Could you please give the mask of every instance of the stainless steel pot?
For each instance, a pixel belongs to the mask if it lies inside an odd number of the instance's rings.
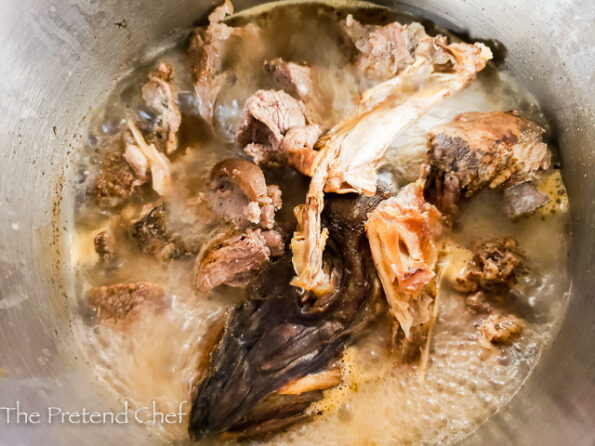
[[[77,178],[72,166],[74,151],[81,145],[90,108],[102,101],[120,75],[133,65],[148,44],[190,26],[213,6],[211,2],[196,0],[125,2],[117,0],[3,0],[0,4],[0,58],[3,62],[0,103],[0,377],[0,406],[15,406],[17,401],[24,412],[46,411],[49,406],[75,409],[122,410],[89,375],[76,350],[69,324],[74,285],[65,273],[70,268],[68,252],[73,203],[69,184]],[[566,321],[557,339],[527,383],[509,405],[463,442],[467,444],[572,445],[593,444],[595,403],[593,372],[595,344],[593,315],[595,222],[595,74],[595,3],[588,0],[506,0],[494,1],[426,0],[386,1],[381,2],[423,16],[456,31],[469,33],[470,37],[496,39],[506,47],[505,66],[534,92],[545,109],[558,139],[563,170],[571,201],[573,242],[571,254],[572,296]],[[146,430],[137,425],[24,424],[23,416],[9,424],[0,421],[0,445],[127,444],[154,442]],[[236,0],[238,11],[259,2]]]

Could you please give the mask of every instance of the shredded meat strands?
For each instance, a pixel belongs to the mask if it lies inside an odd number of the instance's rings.
[[[302,152],[302,159],[310,162],[300,164],[300,171],[312,177],[305,204],[296,207],[295,212],[298,223],[291,245],[296,276],[292,281],[292,285],[306,289],[320,295],[329,289],[330,280],[323,267],[323,255],[326,239],[326,230],[321,227],[320,214],[323,208],[324,192],[342,193],[360,193],[370,196],[375,193],[378,169],[390,144],[398,134],[408,127],[439,102],[466,87],[485,66],[492,55],[489,48],[479,43],[471,44],[457,43],[446,45],[446,38],[442,36],[432,38],[424,36],[416,49],[414,61],[395,77],[364,92],[360,106],[357,111],[340,122],[316,142],[316,149],[307,158]]]
[[[437,259],[437,253],[435,242],[441,231],[441,216],[438,210],[423,199],[423,186],[418,181],[403,188],[398,195],[383,202],[369,215],[365,225],[374,262],[392,312],[408,339],[411,326],[426,321],[418,320],[423,312],[418,312],[414,309],[425,288],[434,278]]]

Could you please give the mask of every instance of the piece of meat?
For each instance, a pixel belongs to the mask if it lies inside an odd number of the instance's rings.
[[[151,208],[139,219],[131,224],[129,231],[131,235],[143,252],[151,254],[162,261],[167,261],[181,257],[188,253],[182,241],[178,238],[171,235],[167,229],[166,218],[167,206],[163,203]]]
[[[358,52],[355,62],[356,67],[365,75],[371,79],[384,80],[394,76],[402,69],[409,65],[415,57],[414,51],[421,39],[426,36],[423,26],[415,22],[408,25],[402,25],[398,22],[394,22],[382,27],[374,25],[364,25],[354,19],[352,15],[348,15],[346,19],[341,22],[341,27],[346,35]]]
[[[515,239],[508,237],[502,237],[481,242],[476,245],[473,258],[456,280],[455,287],[460,291],[469,293],[481,290],[488,292],[508,290],[517,282],[519,277],[527,273],[526,258]]]
[[[484,343],[501,344],[507,344],[520,335],[524,327],[523,321],[517,317],[511,314],[504,315],[500,314],[491,314],[480,323],[480,330]]]
[[[504,189],[503,193],[507,215],[514,221],[524,216],[532,214],[538,209],[552,200],[545,194],[538,190],[536,186],[530,182],[524,182]]]
[[[150,74],[148,78],[148,82],[142,87],[142,96],[145,103],[159,113],[159,117],[156,126],[153,130],[157,137],[157,141],[164,141],[160,145],[168,155],[177,149],[177,133],[180,127],[182,118],[181,113],[175,101],[175,96],[172,85],[173,69],[169,64],[162,62],[155,71]]]
[[[108,286],[95,287],[88,291],[87,296],[87,300],[90,305],[96,309],[96,316],[101,321],[110,320],[116,322],[128,319],[134,315],[141,304],[148,301],[154,302],[162,298],[164,294],[164,290],[160,285],[148,282],[130,282],[128,283],[120,283]]]
[[[335,126],[316,143],[318,153],[311,156],[312,165],[302,173],[311,172],[312,178],[305,204],[296,207],[295,212],[299,223],[292,242],[296,277],[293,282],[296,286],[309,290],[324,290],[330,280],[324,271],[322,258],[326,235],[320,224],[320,213],[323,207],[323,192],[373,194],[376,189],[377,171],[381,165],[386,151],[395,137],[440,101],[464,88],[485,65],[492,55],[488,48],[478,43],[473,45],[458,43],[447,45],[444,37],[439,36],[432,39],[424,37],[418,46],[415,61],[394,78],[366,91],[358,110]],[[443,54],[448,55],[451,65],[450,71],[444,71]],[[441,63],[439,72],[434,70],[434,56]]]
[[[329,229],[330,242],[327,255],[334,287],[322,298],[300,292],[288,283],[293,273],[290,257],[286,255],[266,266],[247,288],[248,300],[234,308],[221,341],[212,354],[208,375],[197,387],[190,417],[190,433],[195,439],[224,432],[258,435],[270,433],[305,419],[305,408],[323,396],[319,390],[294,395],[279,395],[279,389],[304,377],[327,370],[337,361],[345,345],[379,315],[381,302],[378,281],[365,236],[364,223],[366,216],[386,195],[381,191],[377,196],[369,198],[345,196],[328,199],[324,217]]]
[[[258,226],[264,229],[272,229],[275,225],[275,212],[282,207],[281,190],[277,185],[267,185],[262,170],[255,164],[243,159],[226,159],[215,165],[211,171],[209,189],[204,198],[211,212],[218,218],[232,223],[240,230],[253,226]]]
[[[265,62],[265,70],[270,73],[279,87],[288,93],[304,101],[313,90],[313,83],[311,71],[309,67],[285,61],[279,57],[270,61]]]
[[[104,261],[108,261],[114,258],[115,252],[115,240],[113,235],[110,230],[105,230],[98,233],[94,238],[94,246],[95,250],[100,257]]]
[[[457,214],[460,201],[464,198],[469,198],[485,187],[495,188],[500,186],[509,187],[532,179],[538,171],[549,168],[551,157],[546,144],[542,142],[543,129],[534,123],[511,112],[496,111],[487,113],[472,112],[459,115],[452,122],[433,129],[429,135],[428,161],[430,168],[426,181],[425,192],[426,198],[436,205],[442,212],[453,216]]]
[[[340,368],[336,367],[332,367],[326,370],[308,375],[290,382],[283,386],[278,392],[278,394],[285,395],[298,395],[316,390],[325,390],[339,385],[342,381],[342,373]]]
[[[149,164],[147,159],[139,147],[134,144],[130,143],[126,145],[123,157],[129,165],[139,182],[145,182],[149,181],[150,177]]]
[[[113,208],[122,204],[126,201],[146,182],[146,178],[138,177],[127,161],[119,150],[110,151],[103,157],[101,170],[95,180],[91,194],[94,196],[95,202],[100,208]]]
[[[271,257],[271,249],[268,245],[269,240],[277,244],[276,237],[269,233],[268,238],[259,230],[248,229],[244,232],[238,232],[224,233],[212,240],[206,248],[201,252],[196,261],[194,280],[195,287],[202,291],[210,290],[224,284],[234,287],[244,286]],[[275,253],[279,254],[279,247],[274,245]]]
[[[391,311],[408,339],[412,326],[427,323],[430,316],[429,307],[434,298],[428,298],[430,285],[434,278],[437,258],[436,241],[441,232],[440,212],[423,199],[423,186],[417,181],[403,188],[398,195],[383,202],[367,217],[366,228],[372,254]]]
[[[135,143],[127,146],[126,150],[130,159],[134,153],[134,161],[131,161],[136,171],[141,164],[140,159],[140,152],[146,158],[146,165],[150,170],[153,190],[162,196],[168,194],[171,187],[171,177],[169,161],[166,156],[157,150],[153,144],[148,144],[145,139],[140,130],[135,123],[128,119],[127,124]],[[133,148],[128,146],[135,146]]]

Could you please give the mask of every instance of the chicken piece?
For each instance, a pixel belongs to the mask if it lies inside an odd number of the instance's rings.
[[[510,289],[517,281],[519,277],[528,273],[525,256],[520,249],[515,239],[506,237],[484,241],[477,244],[473,258],[460,275],[456,279],[455,287],[460,291],[470,293],[480,290],[490,292]]]
[[[491,314],[480,323],[480,331],[483,338],[483,343],[489,346],[489,343],[496,344],[506,344],[510,342],[521,334],[524,327],[523,321],[517,317],[511,314],[506,315],[498,314]]]
[[[146,165],[150,169],[153,189],[161,196],[168,194],[170,190],[171,184],[170,164],[166,156],[157,150],[153,144],[148,144],[145,140],[139,128],[131,120],[127,120],[127,124],[136,144],[130,144],[126,149],[129,158],[131,158],[131,153],[134,154],[134,161],[131,161],[137,170],[141,164],[139,152],[146,158]]]
[[[469,198],[485,187],[495,188],[500,186],[509,187],[532,179],[539,170],[544,170],[550,167],[551,157],[546,144],[542,142],[543,129],[527,119],[520,117],[515,113],[495,111],[487,113],[472,112],[458,115],[453,122],[434,128],[429,135],[429,160],[430,170],[426,180],[425,192],[426,198],[437,206],[443,213],[455,216],[458,211],[460,201],[464,198]]]
[[[224,284],[234,287],[244,286],[271,257],[271,249],[268,245],[269,241],[278,239],[273,235],[268,237],[260,230],[249,229],[244,232],[233,231],[232,233],[224,233],[212,240],[197,258],[194,279],[195,286],[198,290],[207,291]],[[279,254],[279,246],[273,246],[274,251]]]
[[[267,185],[263,172],[257,165],[242,159],[228,159],[218,163],[211,169],[209,191],[204,198],[211,212],[220,219],[230,221],[240,230],[256,225],[264,229],[272,229],[275,225],[275,212],[282,207],[281,190],[277,185]]]
[[[530,215],[534,213],[538,209],[550,202],[551,200],[547,195],[538,190],[536,186],[530,182],[525,182],[506,188],[503,193],[506,212],[510,219],[515,221],[522,217]]]
[[[136,314],[139,306],[145,302],[155,302],[162,298],[164,294],[163,288],[159,285],[148,282],[130,282],[128,283],[120,283],[108,286],[103,286],[92,288],[87,294],[87,299],[89,304],[96,309],[97,318],[101,321],[105,321],[109,320],[115,322],[123,321],[132,317]]]
[[[115,252],[115,240],[113,235],[110,230],[105,230],[98,233],[94,238],[94,246],[95,250],[100,257],[104,261],[108,261],[114,258]]]
[[[348,38],[359,52],[354,65],[369,78],[379,80],[385,80],[396,75],[399,71],[407,66],[413,61],[415,49],[421,38],[426,36],[423,26],[415,22],[408,25],[401,25],[397,21],[381,27],[374,25],[364,25],[354,19],[351,14],[341,23],[342,28]]]
[[[130,234],[136,241],[143,252],[151,254],[162,261],[167,261],[181,257],[188,253],[182,241],[178,238],[171,235],[167,229],[166,220],[167,207],[164,203],[154,207],[150,205],[149,210],[139,219],[131,224],[130,229]]]
[[[434,277],[437,258],[435,242],[441,231],[440,213],[435,207],[425,202],[423,195],[423,188],[420,183],[412,183],[401,190],[398,195],[383,202],[368,217],[366,229],[373,258],[392,313],[408,338],[412,326],[428,322],[430,313],[427,309],[432,300],[423,298],[424,292]]]
[[[165,141],[165,151],[168,155],[177,149],[177,133],[180,127],[182,118],[181,113],[175,101],[175,96],[171,82],[173,71],[172,67],[166,63],[160,63],[156,71],[150,74],[148,78],[148,82],[142,87],[142,96],[147,105],[155,110],[159,113],[159,118],[155,132],[157,136],[161,136]]]
[[[312,164],[306,171],[312,173],[312,179],[305,204],[297,207],[298,226],[292,242],[296,272],[294,284],[307,290],[325,289],[329,280],[323,269],[322,255],[325,243],[325,232],[321,229],[319,215],[322,209],[323,192],[346,193],[354,192],[372,195],[376,191],[377,173],[389,144],[401,131],[414,122],[438,102],[464,88],[485,65],[492,55],[488,48],[478,43],[473,45],[458,43],[447,46],[445,37],[439,36],[433,39],[425,38],[418,44],[415,61],[394,78],[365,92],[360,106],[356,112],[335,126],[317,142],[318,154],[311,156]],[[446,56],[453,66],[447,71],[443,71]],[[440,61],[440,71],[435,71],[434,60]]]

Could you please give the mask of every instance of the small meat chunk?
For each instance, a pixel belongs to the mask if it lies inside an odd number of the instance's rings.
[[[275,225],[275,212],[282,207],[281,190],[277,185],[267,185],[262,170],[255,164],[243,159],[227,159],[214,166],[210,175],[210,186],[205,198],[208,206],[213,214],[220,219],[232,222],[240,230],[256,225],[264,229],[272,229]]]
[[[94,244],[95,250],[102,260],[107,261],[113,259],[115,252],[115,240],[113,235],[110,230],[105,230],[98,233],[94,238]]]
[[[103,158],[101,171],[97,176],[92,191],[96,204],[102,208],[113,208],[119,206],[127,200],[137,191],[140,186],[146,182],[146,178],[138,176],[119,150],[115,150],[107,153]]]
[[[412,23],[408,25],[401,25],[397,21],[381,27],[373,25],[364,25],[354,19],[352,15],[348,15],[346,19],[341,23],[343,30],[347,37],[355,47],[358,53],[355,63],[356,67],[371,79],[385,80],[396,75],[399,71],[413,62],[415,49],[422,37],[426,36],[423,26],[418,23]]]
[[[142,251],[153,255],[162,261],[167,261],[178,258],[188,253],[182,241],[170,234],[167,229],[166,218],[167,208],[165,204],[161,204],[153,207],[137,221],[133,222],[130,228],[130,234],[136,241]]]
[[[107,320],[119,321],[132,316],[140,305],[147,301],[156,301],[162,298],[164,294],[163,288],[159,285],[147,282],[131,282],[127,283],[120,283],[108,286],[103,286],[92,288],[87,294],[87,299],[89,304],[97,310],[97,318],[102,321]]]
[[[423,195],[423,189],[421,183],[412,183],[401,190],[398,195],[383,202],[369,215],[365,226],[374,262],[393,315],[408,339],[412,326],[428,322],[431,314],[429,310],[433,300],[429,286],[434,278],[437,259],[436,241],[441,231],[440,213],[435,207],[425,202]]]
[[[313,83],[311,71],[309,67],[301,65],[291,62],[287,62],[282,59],[278,58],[271,61],[265,62],[265,70],[272,74],[274,80],[281,89],[292,95],[304,100],[308,98],[308,94],[313,90]]]
[[[550,199],[547,195],[538,190],[536,186],[530,182],[525,182],[523,183],[506,188],[503,193],[505,202],[505,207],[507,214],[511,220],[515,221],[524,216],[532,214],[538,209],[548,203]]]
[[[485,187],[495,188],[499,186],[509,187],[532,179],[539,170],[544,170],[550,168],[551,156],[546,144],[542,140],[543,129],[534,123],[511,112],[496,111],[487,113],[472,112],[459,115],[450,123],[433,129],[429,135],[429,145],[428,160],[430,168],[426,181],[425,192],[426,198],[438,207],[442,212],[453,216],[458,213],[459,202],[464,198],[469,198]]]
[[[488,292],[505,290],[511,288],[517,281],[519,277],[527,273],[526,260],[515,239],[506,237],[483,241],[476,246],[473,258],[464,270],[456,279],[456,288],[463,292],[475,292],[480,289]]]
[[[149,75],[148,81],[142,88],[142,96],[147,105],[157,111],[159,114],[156,126],[153,130],[156,136],[157,146],[163,148],[165,152],[169,154],[176,150],[177,146],[177,133],[180,127],[182,118],[181,113],[175,101],[175,95],[172,85],[173,68],[168,64],[163,62],[159,64],[158,68]]]
[[[523,321],[517,317],[511,314],[506,315],[498,314],[494,314],[489,316],[480,323],[480,328],[481,334],[486,342],[496,344],[506,344],[510,342],[521,334],[524,327]]]
[[[249,229],[244,232],[233,231],[232,233],[225,233],[214,239],[201,253],[197,259],[194,280],[195,287],[199,290],[204,291],[210,290],[224,284],[234,287],[244,286],[264,264],[268,262],[271,256],[271,249],[267,243],[267,238],[272,239],[276,237],[268,237],[260,230]]]

